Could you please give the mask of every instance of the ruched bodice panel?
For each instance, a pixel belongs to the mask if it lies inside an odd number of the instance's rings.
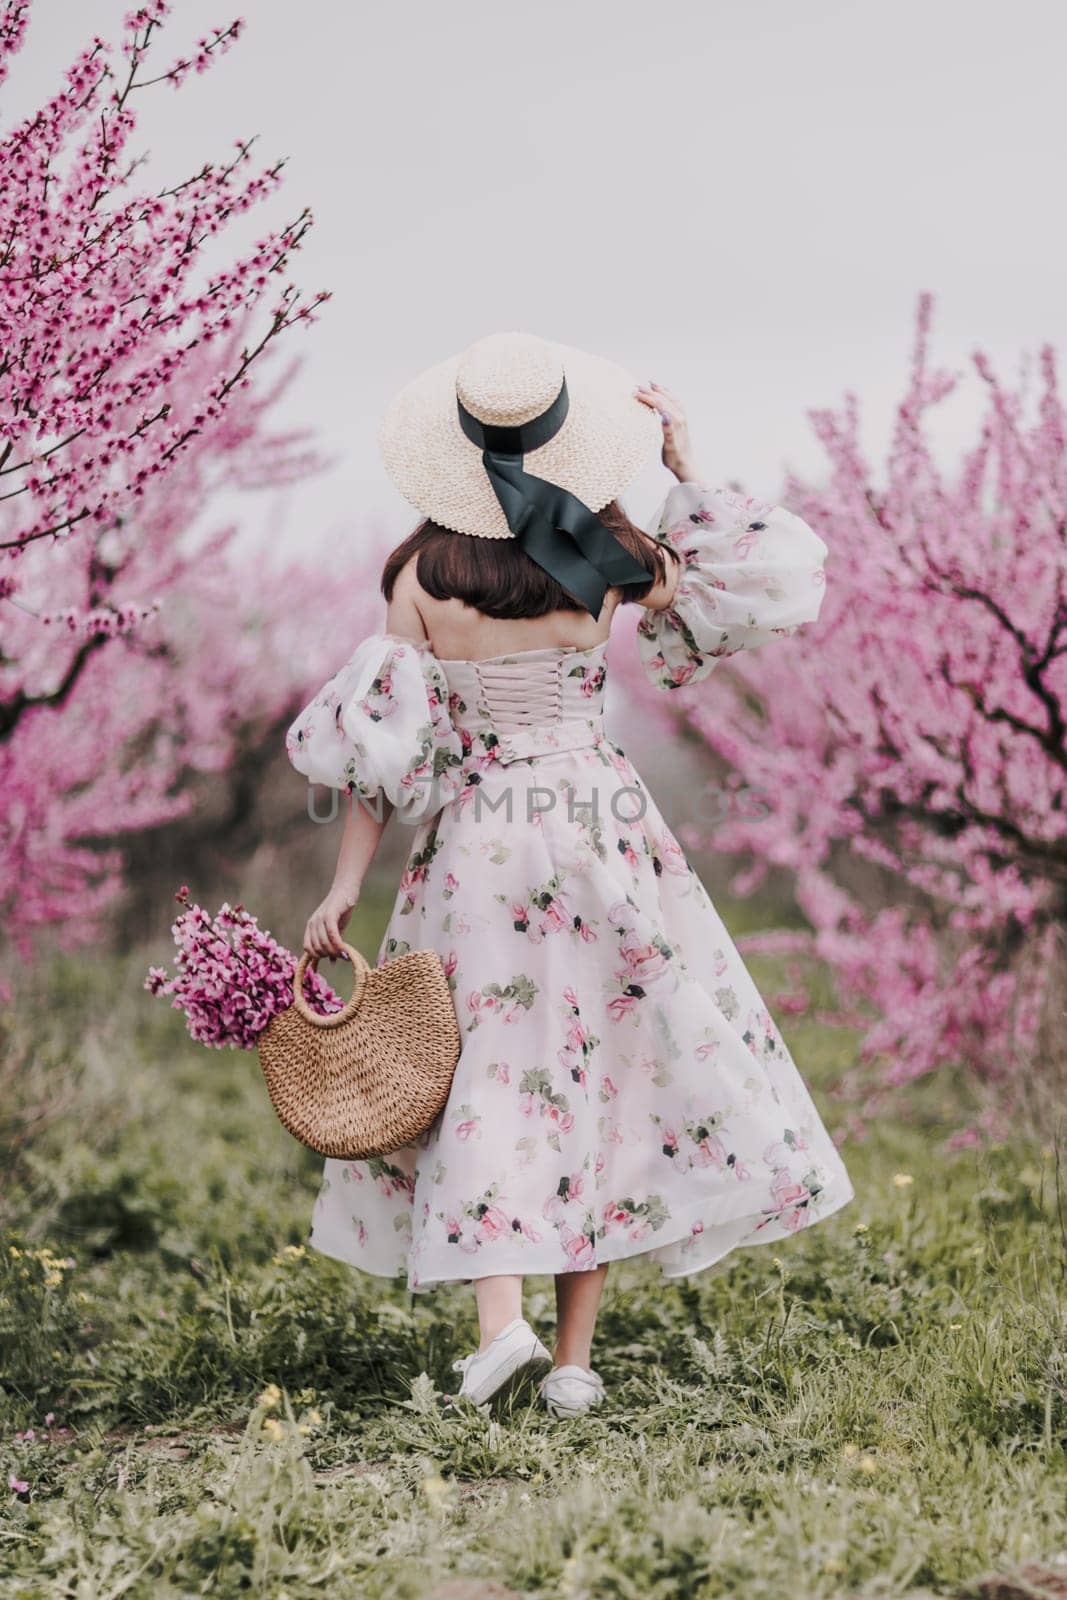
[[[450,716],[454,726],[473,741],[484,743],[486,735],[494,735],[496,759],[505,761],[589,746],[602,736],[606,641],[592,648],[554,647],[511,653],[481,660],[453,660],[437,658],[448,682]]]

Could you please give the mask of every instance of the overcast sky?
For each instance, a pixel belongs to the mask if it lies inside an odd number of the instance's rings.
[[[390,485],[376,455],[376,423],[391,393],[412,374],[488,332],[517,327],[591,349],[676,389],[687,402],[707,473],[773,496],[786,465],[817,474],[822,463],[804,412],[857,390],[879,448],[904,379],[915,299],[923,288],[937,293],[936,352],[955,368],[981,343],[1007,371],[1047,339],[1063,348],[1067,331],[1063,181],[1067,7],[1050,0],[676,0],[658,8],[645,0],[452,1],[251,0],[245,38],[215,69],[176,94],[165,87],[142,97],[143,130],[161,183],[186,176],[205,158],[225,154],[235,136],[259,132],[263,155],[292,158],[276,221],[310,203],[318,221],[299,265],[303,282],[335,292],[318,328],[297,338],[307,364],[286,405],[290,419],[312,426],[339,462],[329,475],[294,492],[285,508],[287,528],[316,539],[378,527],[399,538],[415,520]],[[92,31],[110,35],[133,0],[34,0],[31,34],[4,98],[6,122],[57,86],[63,64]],[[208,24],[231,19],[225,4],[178,0],[159,55],[168,59]],[[662,470],[648,469],[627,500],[643,521],[665,487]],[[973,399],[945,417],[944,442],[965,436]]]

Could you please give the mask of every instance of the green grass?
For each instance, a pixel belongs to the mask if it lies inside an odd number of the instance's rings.
[[[4,1471],[30,1486],[0,1501],[0,1592],[5,1596],[269,1596],[415,1600],[464,1577],[455,1595],[502,1594],[642,1600],[727,1595],[773,1597],[982,1593],[982,1575],[1031,1573],[997,1594],[1041,1594],[1037,1567],[1067,1581],[1065,1260],[1052,1150],[1034,1145],[946,1154],[954,1112],[933,1094],[910,1124],[885,1118],[847,1152],[859,1199],[836,1218],[787,1244],[739,1254],[725,1273],[669,1283],[636,1261],[611,1270],[596,1355],[611,1397],[601,1413],[577,1422],[552,1421],[526,1401],[499,1416],[445,1403],[453,1358],[470,1348],[475,1330],[471,1290],[449,1287],[417,1298],[302,1249],[319,1166],[274,1123],[254,1056],[202,1051],[187,1041],[178,1018],[137,990],[148,955],[120,963],[83,958],[56,966],[23,1001],[34,1030],[12,1023],[5,1044],[10,1070],[0,1128],[14,1172],[0,1199],[0,1415]],[[816,1087],[847,1060],[850,1040],[801,1023],[788,1034]],[[545,1334],[552,1330],[551,1283],[531,1279],[527,1307]],[[843,1114],[823,1095],[828,1122]]]

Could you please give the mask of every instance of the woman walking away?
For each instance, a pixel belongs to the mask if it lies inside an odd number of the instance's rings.
[[[539,1392],[554,1415],[575,1415],[604,1398],[590,1350],[608,1263],[646,1254],[671,1278],[702,1271],[738,1247],[777,1240],[841,1208],[853,1195],[847,1173],[781,1037],[712,903],[629,760],[604,731],[602,712],[610,620],[621,603],[644,607],[636,638],[644,671],[664,691],[704,679],[723,658],[789,634],[820,611],[825,545],[797,515],[708,485],[695,466],[682,405],[659,385],[638,386],[615,364],[526,334],[493,334],[413,380],[391,404],[379,435],[387,470],[424,519],[385,563],[385,630],[366,639],[291,726],[286,748],[300,772],[351,797],[333,886],[306,925],[305,948],[318,958],[335,954],[389,814],[414,827],[411,849],[379,960],[419,947],[437,950],[452,984],[463,1044],[445,1110],[423,1137],[384,1159],[327,1162],[310,1241],[320,1250],[377,1275],[405,1275],[413,1291],[451,1280],[475,1284],[480,1347],[458,1363],[462,1394],[481,1404],[532,1367],[548,1368]],[[649,536],[629,521],[616,499],[655,449],[676,480]],[[555,1275],[558,1313],[554,1358],[522,1315],[522,1283],[527,1274]]]

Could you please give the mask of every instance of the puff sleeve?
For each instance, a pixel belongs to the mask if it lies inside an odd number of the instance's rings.
[[[292,765],[312,782],[352,793],[374,803],[380,793],[393,804],[401,821],[416,823],[437,811],[457,793],[461,780],[462,744],[449,716],[447,681],[439,664],[429,649],[411,640],[381,633],[369,636],[291,724],[286,737],[286,750]]]
[[[658,517],[653,536],[671,547],[683,562],[674,601],[665,611],[644,611],[636,634],[643,671],[658,688],[673,689],[707,676],[721,660],[741,650],[756,648],[817,618],[824,593],[825,544],[806,522],[788,510],[722,489],[711,490],[696,483],[679,483],[671,489]]]

